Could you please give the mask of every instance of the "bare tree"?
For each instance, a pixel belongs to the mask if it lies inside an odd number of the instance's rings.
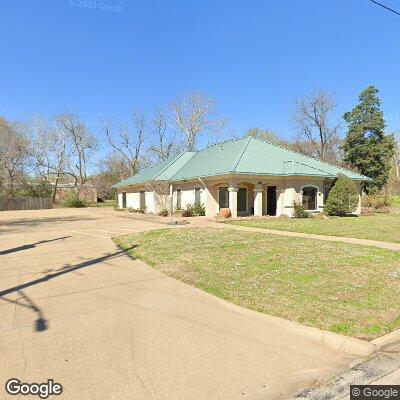
[[[339,125],[334,126],[330,126],[329,121],[329,115],[336,106],[331,95],[322,89],[317,92],[297,100],[294,112],[292,118],[295,125],[298,131],[298,136],[296,140],[299,143],[305,143],[312,146],[312,155],[322,160],[326,161],[333,156],[330,154],[334,151],[334,147],[339,137]]]
[[[173,123],[178,132],[182,134],[185,140],[185,149],[188,151],[195,151],[197,143],[201,135],[209,135],[209,138],[221,133],[224,125],[224,121],[217,119],[214,107],[214,102],[203,94],[201,93],[188,93],[178,98],[172,102],[172,109]]]
[[[102,128],[111,147],[125,159],[129,165],[130,169],[132,175],[138,172],[142,148],[146,137],[146,122],[143,113],[134,110],[132,117],[132,129],[120,129],[118,133],[114,135],[112,124],[110,121],[102,121]]]
[[[393,159],[394,169],[394,173],[397,180],[400,180],[400,131],[398,131],[393,135],[395,139],[395,145]]]
[[[71,160],[74,151],[70,135],[63,129],[59,122],[54,118],[49,122],[41,118],[36,117],[30,121],[31,146],[29,152],[32,162],[35,174],[39,175],[43,180],[52,185],[52,200],[55,201],[59,180],[66,175],[71,174],[70,170]]]
[[[173,207],[172,198],[173,194],[170,192],[170,188],[171,182],[164,180],[153,180],[146,183],[146,187],[148,191],[154,192],[154,200],[156,204],[157,204],[161,211],[166,210],[172,219]]]
[[[76,188],[78,192],[83,185],[90,180],[88,169],[89,165],[93,163],[91,157],[96,149],[98,144],[96,137],[88,131],[84,123],[79,120],[74,114],[63,114],[55,117],[55,121],[64,136],[65,135],[71,142],[73,152],[73,156],[68,172],[74,179]]]
[[[388,194],[400,194],[400,131],[398,131],[393,134],[394,140],[394,151],[393,156],[391,162],[391,167],[388,181],[386,185],[385,190]]]
[[[97,172],[93,175],[92,180],[98,191],[98,196],[104,199],[108,199],[112,198],[115,191],[112,186],[121,180],[125,179],[131,175],[131,170],[124,157],[120,153],[114,152],[107,155],[98,162],[97,167]]]
[[[8,186],[12,191],[18,181],[25,177],[27,170],[27,161],[29,140],[26,135],[22,126],[16,123],[11,123],[0,117],[0,187]]]
[[[157,163],[166,160],[175,155],[180,151],[182,146],[179,143],[176,137],[176,131],[170,127],[168,123],[168,119],[165,111],[159,108],[156,108],[152,122],[152,132],[155,138],[156,138],[156,142],[151,145],[148,150],[155,158],[155,163]]]

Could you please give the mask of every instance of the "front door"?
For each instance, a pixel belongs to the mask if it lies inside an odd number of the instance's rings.
[[[276,215],[277,202],[276,195],[276,186],[268,186],[267,189],[267,215],[274,216]]]
[[[247,189],[245,188],[239,188],[237,194],[237,211],[240,212],[246,212],[247,210]]]
[[[126,208],[127,204],[126,203],[126,192],[123,192],[122,195],[122,208]]]

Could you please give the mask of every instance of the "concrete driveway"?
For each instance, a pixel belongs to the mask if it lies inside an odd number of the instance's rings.
[[[231,305],[164,275],[138,260],[133,260],[124,254],[113,244],[110,237],[165,226],[152,219],[139,216],[132,219],[111,210],[95,209],[54,209],[54,210],[7,212],[0,214],[0,398],[16,398],[5,393],[4,383],[13,376],[24,382],[44,382],[51,378],[64,386],[63,399],[197,399],[285,399],[305,387],[332,377],[346,369],[351,359],[348,355],[328,349],[318,343],[304,337],[282,321]]]

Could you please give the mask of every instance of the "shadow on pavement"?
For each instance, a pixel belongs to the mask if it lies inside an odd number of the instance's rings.
[[[43,240],[35,243],[24,245],[17,247],[1,251],[0,250],[0,255],[4,255],[20,251],[31,249],[36,247],[37,245],[50,242],[67,239],[68,238],[72,236],[65,236],[59,238],[47,240]]]
[[[7,220],[1,223],[0,224],[0,228],[4,229],[0,233],[1,234],[7,234],[20,231],[20,229],[40,226],[47,223],[68,222],[95,220],[96,218],[85,216],[73,216],[67,217],[52,217],[30,218],[22,218],[11,220]]]
[[[25,304],[21,302],[20,303],[20,299],[15,300],[11,300],[4,297],[2,297],[3,299],[4,300],[10,303],[16,304],[16,305],[29,308],[37,314],[37,318],[35,322],[35,329],[38,333],[39,332],[47,330],[48,326],[47,322],[45,319],[41,309],[34,303],[32,299],[28,296],[21,290],[17,290],[18,294],[22,295],[20,296],[29,304]]]
[[[38,284],[40,283],[47,282],[60,276],[106,261],[117,258],[126,254],[125,250],[119,250],[114,252],[71,266],[67,265],[61,270],[51,274],[47,274],[40,278],[0,291],[0,297],[6,301],[21,306],[30,308],[36,313],[38,318],[36,319],[35,330],[39,332],[42,331],[47,330],[48,326],[42,311],[22,290]],[[11,300],[4,297],[17,291],[26,301],[29,304],[25,304],[18,301],[21,299]],[[137,246],[132,246],[129,250]]]

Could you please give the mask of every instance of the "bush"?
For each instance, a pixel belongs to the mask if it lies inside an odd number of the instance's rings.
[[[144,214],[146,211],[146,209],[137,208],[129,207],[128,206],[128,211],[134,213],[139,213]]]
[[[195,203],[192,207],[193,215],[198,216],[205,216],[205,209],[204,205],[199,203]]]
[[[68,207],[69,208],[81,208],[86,207],[88,206],[86,202],[82,199],[81,199],[75,194],[71,194],[73,195],[69,195],[64,202],[64,206]]]
[[[310,213],[307,212],[304,208],[302,204],[298,202],[294,202],[294,217],[297,218],[308,218],[310,217]]]
[[[193,205],[189,204],[187,205],[185,210],[182,210],[182,217],[193,217],[194,214],[193,209]]]
[[[339,175],[333,187],[330,191],[323,211],[329,215],[341,216],[345,216],[354,212],[358,205],[359,195],[358,190],[354,182],[344,175]]]
[[[377,194],[373,195],[367,195],[363,196],[362,200],[362,204],[363,212],[378,212],[382,213],[391,211],[390,210],[391,202],[389,196],[385,195],[382,195]]]
[[[89,203],[88,206],[91,207],[103,208],[108,207],[118,208],[118,204],[117,204],[116,200],[107,200],[103,202]]]
[[[169,213],[168,209],[164,208],[165,209],[160,210],[158,213],[159,216],[166,217],[170,214]]]

